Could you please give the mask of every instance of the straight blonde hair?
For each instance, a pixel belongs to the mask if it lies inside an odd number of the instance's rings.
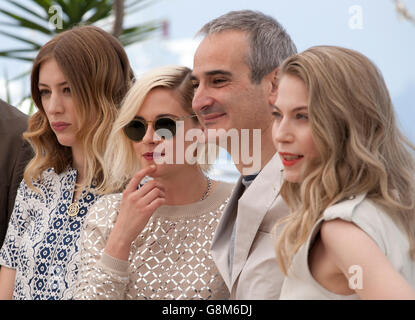
[[[102,180],[102,159],[111,126],[117,116],[120,105],[134,78],[127,56],[122,46],[116,38],[99,28],[92,26],[85,26],[75,28],[59,34],[41,48],[34,62],[31,75],[31,93],[38,110],[29,120],[28,129],[24,134],[24,138],[31,144],[35,152],[35,156],[29,163],[24,173],[24,181],[33,188],[32,182],[41,178],[41,173],[48,168],[53,168],[58,175],[72,164],[72,155],[71,148],[61,145],[51,128],[43,106],[39,89],[39,72],[43,62],[54,58],[68,82],[75,105],[79,130],[76,137],[82,142],[84,158],[84,168],[87,168],[84,183],[79,188],[89,187],[93,181],[99,184]]]
[[[290,208],[291,214],[279,222],[276,227],[281,228],[276,247],[277,259],[285,275],[295,253],[306,241],[314,225],[322,216],[325,209],[338,202],[357,194],[366,193],[368,198],[383,208],[408,236],[411,258],[415,259],[415,164],[413,154],[415,148],[401,133],[397,126],[393,106],[384,79],[376,67],[367,57],[353,50],[331,46],[317,46],[288,58],[279,69],[279,80],[286,75],[296,76],[303,81],[308,91],[309,119],[315,144],[320,155],[319,159],[308,167],[302,183],[296,184],[285,181],[281,188],[281,195]]]
[[[110,134],[107,148],[104,158],[104,176],[103,181],[98,188],[98,192],[103,194],[121,192],[135,173],[141,169],[134,150],[132,141],[125,135],[123,128],[136,116],[149,92],[156,88],[165,88],[173,91],[182,103],[181,106],[189,115],[194,114],[192,107],[192,102],[194,91],[191,79],[191,69],[181,66],[165,66],[157,68],[146,73],[137,80],[126,96],[121,108],[119,115],[114,124]],[[211,148],[217,148],[216,146],[208,145],[204,145],[196,161],[203,171],[208,171],[210,167],[210,163],[209,154],[212,154]],[[191,120],[198,122],[196,117]]]

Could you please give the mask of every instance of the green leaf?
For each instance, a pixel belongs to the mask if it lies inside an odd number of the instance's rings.
[[[31,102],[29,110],[29,115],[32,115],[34,113],[35,105],[33,100],[31,100]]]
[[[0,34],[2,34],[9,37],[23,42],[33,46],[33,49],[41,49],[39,48],[43,45],[29,39],[20,37],[14,34],[12,34],[8,32],[2,31],[0,29]]]
[[[44,9],[45,13],[47,14],[49,10],[49,8],[53,5],[51,0],[33,0],[31,1],[35,3],[39,6]]]
[[[0,8],[0,12],[10,17],[15,20],[18,24],[17,25],[9,24],[10,25],[15,26],[19,26],[24,28],[33,29],[41,32],[46,34],[50,34],[51,32],[50,30],[38,24],[27,19]],[[7,25],[8,23],[3,22],[2,25]]]
[[[144,9],[149,6],[154,4],[154,2],[158,2],[161,0],[146,1],[140,0],[136,0],[125,5],[125,11],[126,11],[128,15],[130,15],[134,13]]]
[[[0,55],[4,55],[3,56],[9,53],[25,53],[32,52],[36,51],[32,48],[24,48],[20,49],[9,49],[6,51],[0,51]]]
[[[93,23],[106,18],[109,17],[112,10],[112,5],[113,4],[109,5],[104,2],[101,2],[100,4],[96,6],[96,10],[94,14],[87,20],[92,23]]]
[[[69,1],[72,2],[68,6],[64,0],[55,0],[56,4],[57,4],[61,7],[63,12],[64,12],[69,16],[67,17],[72,17],[72,14],[74,9],[77,5],[75,1]]]
[[[9,3],[14,5],[15,6],[28,13],[42,20],[43,20],[48,16],[43,16],[32,10],[27,7],[24,6],[18,3],[14,0],[9,0]]]
[[[6,52],[2,51],[4,52],[0,52],[0,56],[3,57],[11,58],[13,59],[25,61],[29,62],[33,62],[34,58],[22,57],[23,56],[14,55],[10,52]]]
[[[152,33],[156,31],[160,28],[161,22],[156,21],[156,22],[147,23],[145,24],[139,25],[125,29],[119,38],[120,42],[125,46],[127,46],[143,40],[149,37]]]
[[[41,36],[46,40],[59,33],[67,30],[71,28],[75,25],[98,24],[102,26],[104,22],[109,23],[105,30],[110,30],[112,22],[109,18],[113,13],[114,0],[27,0],[23,3],[19,0],[9,0],[11,10],[7,10],[0,4],[0,26],[0,34],[17,41],[21,42],[23,48],[16,48],[0,51],[0,57],[3,57],[28,62],[32,62],[41,46],[38,37]],[[161,22],[155,21],[141,24],[128,28],[124,28],[120,41],[126,46],[146,39],[161,27]],[[158,0],[126,0],[124,7],[126,16],[143,9]],[[59,5],[62,10],[62,29],[49,30],[49,19],[57,13],[55,12],[48,13],[52,5]],[[23,79],[30,74],[31,70],[29,70],[16,76],[12,79],[7,79],[8,83],[19,79]],[[28,29],[38,34],[30,38],[24,36],[24,32]],[[35,110],[35,106],[32,99],[29,114],[32,114]],[[31,96],[28,95],[20,99],[19,105]],[[7,31],[10,27],[14,28],[11,32]],[[9,18],[1,20],[1,16]],[[22,17],[20,14],[26,14]]]
[[[29,70],[22,73],[16,76],[9,80],[12,81],[10,82],[14,81],[24,78],[29,75],[31,74],[31,69],[29,69]]]
[[[62,21],[63,29],[51,30],[38,23],[22,17],[12,12],[0,8],[0,13],[13,19],[15,23],[7,22],[0,22],[0,26],[8,26],[17,29],[28,29],[37,31],[49,37],[71,28],[75,25],[80,25],[93,24],[98,22],[107,20],[113,12],[113,0],[91,0],[87,1],[77,0],[31,0],[45,11],[45,16],[50,17],[55,13],[48,13],[50,6],[55,4],[60,5],[64,16]],[[125,46],[144,40],[157,30],[161,28],[162,23],[153,21],[128,28],[123,30],[120,40]],[[30,57],[18,56],[22,53],[33,53],[34,56],[40,48],[41,44],[31,39],[22,37],[10,32],[2,31],[0,28],[0,33],[8,37],[21,42],[29,46],[28,48],[16,49],[12,49],[0,52],[0,56],[12,58],[27,61],[31,61]],[[134,8],[141,9],[145,6],[149,5],[152,1],[140,0],[132,0],[126,2],[126,8]],[[32,14],[36,19],[42,16],[29,8],[17,3],[17,0],[11,0],[10,3],[24,12]],[[83,19],[88,12],[92,14],[89,18]]]

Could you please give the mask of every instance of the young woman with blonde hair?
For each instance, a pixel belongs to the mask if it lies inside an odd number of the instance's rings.
[[[41,48],[34,62],[31,77],[31,93],[38,110],[30,119],[28,129],[24,136],[31,144],[35,152],[35,156],[25,169],[24,178],[18,190],[15,205],[4,244],[0,252],[0,298],[29,299],[68,299],[72,298],[74,284],[77,278],[79,235],[88,210],[97,199],[94,187],[102,181],[102,159],[112,123],[115,119],[122,100],[129,88],[133,79],[133,74],[126,54],[121,44],[114,37],[97,27],[86,26],[76,28],[59,34]]]
[[[280,299],[415,299],[415,176],[414,147],[400,132],[396,123],[392,102],[381,74],[370,60],[358,52],[338,47],[320,46],[311,48],[286,60],[279,70],[279,93],[273,112],[274,116],[273,139],[284,166],[284,182],[280,193],[291,209],[291,214],[277,224],[277,258],[282,270],[286,275]]]
[[[194,131],[193,138],[198,138],[197,132],[204,134],[192,109],[193,86],[190,79],[191,70],[185,67],[167,66],[150,71],[138,79],[127,95],[111,133],[104,160],[104,181],[99,190],[108,193],[99,200],[89,214],[81,240],[82,244],[79,286],[75,295],[75,299],[226,299],[229,294],[209,252],[214,230],[228,200],[233,185],[210,179],[204,172],[211,159],[206,157],[206,146],[194,149],[195,140],[185,139]],[[140,184],[145,176],[150,176],[153,180]],[[182,143],[182,148],[177,147]]]

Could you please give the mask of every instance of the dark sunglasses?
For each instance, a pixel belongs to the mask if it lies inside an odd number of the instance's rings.
[[[153,128],[156,132],[161,138],[170,138],[176,136],[176,122],[189,118],[196,117],[196,114],[187,116],[175,118],[167,117],[168,116],[161,117],[153,121],[147,121],[144,119],[139,118],[135,118],[123,128],[124,131],[127,137],[132,140],[137,142],[141,141],[144,137],[147,131],[148,127],[148,123],[152,124]],[[164,134],[165,131],[168,134]]]

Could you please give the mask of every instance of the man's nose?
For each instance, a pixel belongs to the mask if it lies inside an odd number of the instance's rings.
[[[208,90],[202,86],[199,85],[199,86],[195,91],[192,103],[192,107],[193,109],[196,114],[200,114],[206,109],[214,104],[214,99]]]

